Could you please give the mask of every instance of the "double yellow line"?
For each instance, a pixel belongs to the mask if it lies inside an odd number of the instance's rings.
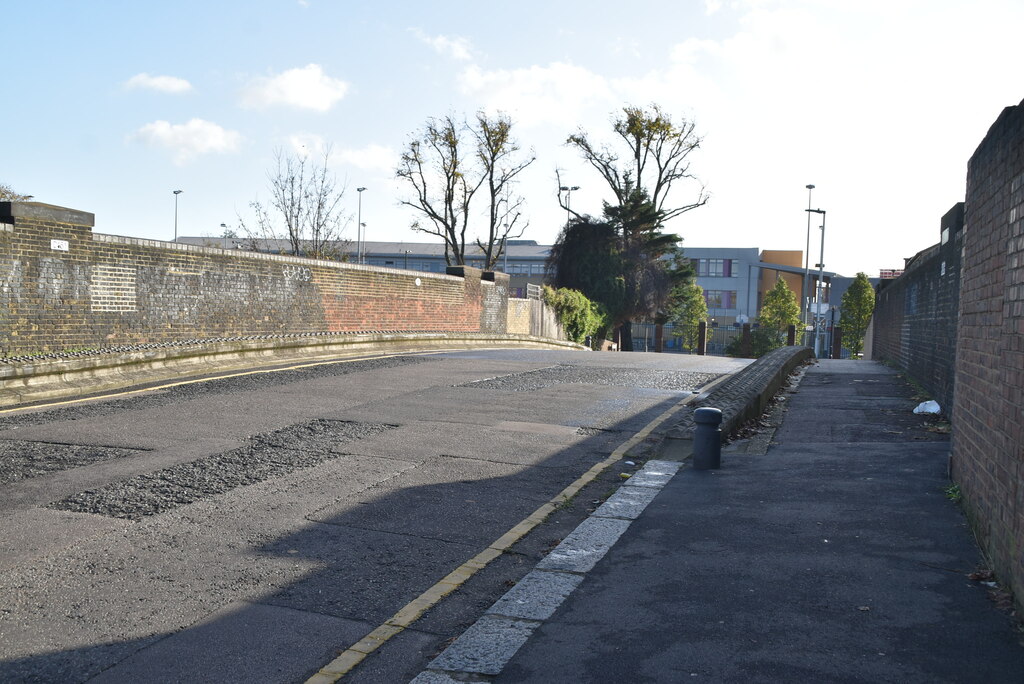
[[[647,438],[651,432],[686,405],[696,399],[698,395],[690,395],[655,418],[636,434],[613,451],[609,457],[596,464],[559,493],[501,536],[481,552],[461,565],[406,605],[390,618],[347,649],[307,680],[306,684],[326,684],[336,682],[351,671],[368,656],[390,639],[408,627],[427,611],[485,567],[541,523],[565,501],[573,497],[607,468],[622,458],[635,446]],[[725,376],[705,388],[709,388],[729,376]]]

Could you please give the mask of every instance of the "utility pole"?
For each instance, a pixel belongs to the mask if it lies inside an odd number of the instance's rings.
[[[825,317],[821,310],[823,287],[823,274],[824,262],[823,258],[824,250],[825,228],[826,211],[822,209],[808,209],[808,216],[812,213],[819,213],[822,217],[820,254],[819,263],[815,265],[819,268],[819,272],[816,290],[814,349],[816,357],[820,359],[821,343],[823,335],[825,322]]]

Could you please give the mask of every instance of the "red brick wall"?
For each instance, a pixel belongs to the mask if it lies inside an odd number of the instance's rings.
[[[482,271],[466,268],[453,276],[192,246],[92,233],[92,214],[35,203],[0,203],[0,356],[197,338],[352,331],[393,331],[506,332],[508,279],[500,273],[481,283]]]
[[[954,480],[960,484],[974,528],[999,578],[1014,588],[1019,605],[1024,606],[1024,103],[1004,110],[969,161],[967,181],[965,231],[957,351],[953,443]]]

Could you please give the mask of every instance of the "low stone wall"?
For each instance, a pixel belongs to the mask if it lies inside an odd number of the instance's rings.
[[[722,438],[727,439],[743,424],[760,416],[767,408],[772,398],[784,384],[789,376],[797,366],[813,358],[813,350],[802,346],[785,346],[768,353],[712,389],[708,394],[683,408],[676,423],[667,433],[666,438],[692,440],[694,430],[693,413],[697,408],[708,407],[720,409],[724,415],[721,426]]]
[[[94,216],[87,212],[31,202],[1,202],[0,207],[0,357],[137,344],[172,342],[185,339],[260,335],[395,331],[505,334],[507,330],[508,275],[465,267],[451,268],[446,275],[144,240],[93,233]]]

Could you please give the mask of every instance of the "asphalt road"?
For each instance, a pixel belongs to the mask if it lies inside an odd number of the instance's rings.
[[[669,407],[718,376],[740,369],[747,361],[671,354],[629,354],[498,350],[364,360],[217,380],[47,409],[0,412],[0,681],[208,681],[301,682],[535,511]],[[407,680],[521,577],[614,488],[619,472],[635,467],[622,460],[540,526],[365,660],[345,681],[384,682]]]

